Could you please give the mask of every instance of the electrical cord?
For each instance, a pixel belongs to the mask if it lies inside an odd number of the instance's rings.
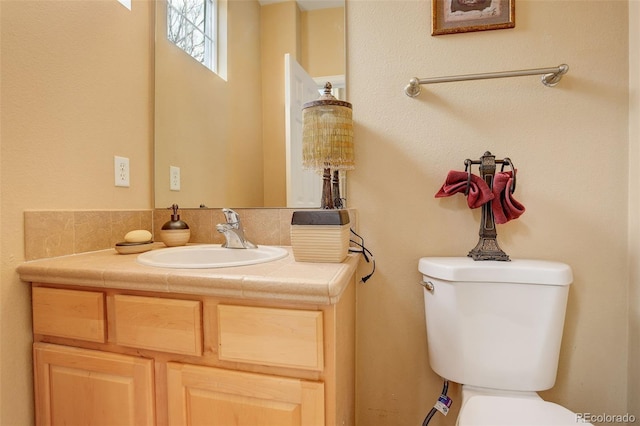
[[[350,229],[351,233],[360,239],[361,242],[358,242],[351,239],[350,242],[361,248],[359,250],[354,248],[349,247],[349,252],[356,253],[361,253],[367,263],[372,262],[373,267],[371,273],[361,278],[361,281],[364,283],[371,278],[375,271],[376,267],[375,263],[375,259],[371,251],[367,249],[364,245],[364,239],[352,229]],[[369,258],[370,255],[371,261]]]

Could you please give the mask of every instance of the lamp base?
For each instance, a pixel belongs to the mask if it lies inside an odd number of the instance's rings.
[[[340,190],[340,176],[339,170],[334,170],[333,174],[332,185],[332,193],[334,204],[334,208],[339,209],[344,208],[344,205]]]
[[[321,208],[326,209],[335,209],[334,204],[332,196],[331,183],[331,172],[330,168],[325,168],[323,175],[323,184],[321,204]]]

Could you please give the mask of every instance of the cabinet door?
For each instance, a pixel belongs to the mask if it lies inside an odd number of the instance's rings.
[[[155,421],[154,404],[153,361],[148,359],[50,344],[34,343],[36,418],[38,425],[153,425]]]
[[[324,384],[291,378],[287,378],[176,363],[167,363],[169,425],[246,426],[317,426],[324,425]]]

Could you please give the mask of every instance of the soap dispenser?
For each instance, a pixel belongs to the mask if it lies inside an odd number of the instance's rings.
[[[170,247],[175,246],[181,246],[186,244],[190,238],[190,230],[188,224],[181,220],[178,211],[179,205],[173,204],[170,208],[172,211],[171,220],[165,223],[162,227],[160,233],[160,238],[165,245]]]

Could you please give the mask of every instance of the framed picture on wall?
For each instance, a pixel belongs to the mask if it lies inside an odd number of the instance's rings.
[[[515,27],[515,0],[432,0],[432,36],[438,35],[490,30],[511,28]]]

